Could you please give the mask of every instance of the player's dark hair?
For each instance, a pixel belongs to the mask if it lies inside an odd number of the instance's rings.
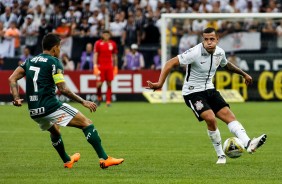
[[[48,33],[48,34],[44,36],[42,42],[42,46],[43,50],[47,50],[50,51],[54,46],[59,45],[61,40],[58,35],[50,33]]]
[[[205,28],[203,31],[203,35],[205,33],[210,33],[215,32],[216,36],[217,35],[217,31],[213,28],[211,27],[207,27],[209,28]]]

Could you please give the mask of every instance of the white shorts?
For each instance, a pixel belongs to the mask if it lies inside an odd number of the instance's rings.
[[[65,103],[64,102],[60,108],[59,108],[54,112],[46,116],[34,119],[34,121],[36,121],[41,129],[42,130],[47,130],[53,126],[55,124],[65,127],[73,118],[78,112],[79,111],[75,108]]]

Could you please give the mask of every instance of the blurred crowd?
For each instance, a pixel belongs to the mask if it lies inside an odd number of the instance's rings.
[[[160,31],[161,23],[160,21],[161,13],[260,13],[276,13],[281,12],[281,2],[276,0],[0,0],[0,44],[5,40],[13,39],[13,43],[15,56],[20,58],[19,63],[23,62],[25,58],[41,53],[41,40],[46,33],[53,32],[59,34],[63,40],[70,37],[89,38],[99,38],[101,32],[105,29],[110,30],[112,36],[119,46],[119,67],[123,69],[132,69],[136,70],[145,68],[160,69]],[[175,55],[195,45],[199,40],[199,33],[204,27],[211,26],[217,29],[221,36],[234,32],[243,31],[260,31],[270,34],[282,36],[282,23],[269,20],[262,24],[254,20],[246,20],[241,23],[237,21],[233,22],[220,20],[213,21],[201,20],[175,20],[168,23],[167,36],[167,40],[171,47],[172,55]],[[73,60],[71,52],[63,52],[61,58],[69,70],[83,70],[92,69],[93,48],[94,42],[90,42],[83,45],[84,51],[80,53],[80,57]],[[149,62],[143,56],[139,49],[139,47],[154,46],[155,51]],[[138,64],[131,63],[131,60],[135,62],[138,60]],[[0,59],[4,57],[0,55]]]

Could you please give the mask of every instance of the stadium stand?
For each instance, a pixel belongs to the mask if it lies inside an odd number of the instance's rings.
[[[274,0],[208,0],[69,0],[2,0],[0,3],[0,47],[9,49],[0,49],[0,55],[4,57],[4,65],[1,69],[14,69],[17,65],[24,48],[28,47],[33,55],[37,54],[41,52],[40,46],[43,35],[49,32],[57,31],[66,42],[66,46],[65,51],[76,64],[80,61],[81,55],[87,43],[93,43],[100,38],[100,32],[104,29],[108,29],[114,34],[112,39],[117,42],[119,50],[119,68],[122,64],[123,52],[130,45],[128,38],[134,39],[138,44],[139,52],[143,53],[145,61],[145,68],[149,69],[153,63],[153,56],[157,54],[157,50],[160,46],[160,17],[161,13],[249,13],[257,12],[264,13],[274,13],[281,12],[281,2]],[[251,21],[243,25],[227,22],[205,22],[183,22],[175,21],[170,30],[173,36],[174,42],[172,53],[177,54],[179,41],[186,32],[198,34],[202,27],[208,25],[216,27],[222,35],[240,31],[261,31],[261,41],[263,46],[260,52],[281,52],[282,44],[276,44],[276,40],[282,38],[281,23],[269,21],[260,25],[254,26],[257,22]],[[15,46],[13,41],[16,37],[4,35],[6,32],[15,21],[17,29],[20,30],[20,43],[21,47],[19,52],[15,52]],[[267,47],[270,45],[275,45],[275,47]]]

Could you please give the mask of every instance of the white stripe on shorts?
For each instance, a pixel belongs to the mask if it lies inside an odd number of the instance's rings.
[[[190,105],[192,110],[193,110],[197,117],[199,117],[198,113],[196,112],[192,103],[190,99],[189,101]]]
[[[62,110],[74,117],[76,115],[77,111],[73,110],[74,109],[69,107],[71,106],[66,106],[65,102],[58,110]]]

